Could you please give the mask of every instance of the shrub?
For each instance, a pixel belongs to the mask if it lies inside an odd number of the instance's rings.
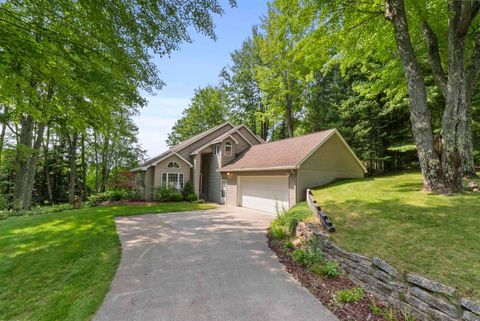
[[[175,192],[171,194],[171,198],[170,201],[176,202],[180,202],[184,200],[184,199],[183,195],[179,192]]]
[[[190,202],[194,202],[198,200],[198,198],[196,194],[195,193],[191,193],[187,195],[186,200]]]
[[[143,198],[143,197],[142,193],[140,189],[133,189],[129,191],[128,195],[128,199],[131,200],[135,201],[138,200],[142,200]]]
[[[294,246],[292,240],[287,240],[286,242],[285,240],[284,247],[286,250],[290,250],[294,249]]]
[[[314,265],[315,264],[319,264],[323,262],[323,256],[321,252],[318,248],[312,247],[314,248],[302,248],[294,250],[291,255],[293,260],[301,265],[301,266],[306,267],[310,267]]]
[[[118,201],[123,200],[128,198],[129,194],[130,193],[126,190],[122,189],[118,189],[114,190],[111,190],[107,192],[106,192],[108,196],[108,200],[113,201]]]
[[[338,277],[339,273],[337,266],[334,262],[330,261],[329,261],[324,264],[316,264],[312,266],[310,270],[314,273],[321,276],[336,277]]]
[[[335,297],[338,302],[348,303],[352,302],[356,302],[364,298],[364,291],[362,288],[358,287],[357,288],[341,290],[335,292]]]
[[[185,200],[188,200],[188,197],[192,194],[194,194],[194,189],[192,183],[189,181],[188,180],[185,184],[183,189],[182,190],[182,194]]]
[[[279,212],[275,220],[271,224],[269,228],[269,235],[273,238],[279,240],[286,239],[294,236],[295,232],[298,222],[309,218],[314,216],[312,212],[306,203],[302,203],[293,207],[289,211],[285,212]]]
[[[7,199],[4,195],[0,195],[0,211],[3,210],[4,210],[8,209],[9,205],[9,203]]]
[[[175,202],[179,202],[183,200],[184,196],[175,189],[176,188],[168,187],[161,187],[156,189],[154,194],[154,198],[156,201],[165,202],[171,202],[171,201]]]
[[[109,200],[109,194],[106,192],[102,193],[99,193],[90,195],[87,199],[87,206],[94,207],[92,206],[96,206],[100,203]]]

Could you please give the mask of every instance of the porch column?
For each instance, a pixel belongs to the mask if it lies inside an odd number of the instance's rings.
[[[196,195],[200,198],[200,186],[201,166],[201,154],[199,153],[194,156],[193,180],[194,191]]]

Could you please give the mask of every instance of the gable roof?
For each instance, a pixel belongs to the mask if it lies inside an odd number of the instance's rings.
[[[221,128],[227,125],[233,128],[235,127],[229,122],[224,123],[211,128],[188,139],[179,143],[168,150],[146,161],[136,168],[131,170],[132,172],[139,171],[144,171],[147,167],[152,166],[161,161],[172,154],[175,154],[182,149],[195,142],[203,138]],[[182,158],[189,166],[192,166],[188,161]]]
[[[365,170],[363,165],[343,139],[336,129],[331,129],[305,135],[252,146],[230,163],[218,170],[222,172],[237,171],[277,170],[284,169],[296,169],[331,137],[336,134],[340,137],[342,141],[359,164]]]

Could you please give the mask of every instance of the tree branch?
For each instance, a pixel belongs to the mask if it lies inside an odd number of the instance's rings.
[[[446,97],[447,87],[447,80],[442,66],[441,59],[439,51],[438,40],[437,36],[431,28],[427,20],[423,20],[421,25],[424,38],[427,44],[428,50],[428,56],[429,60],[432,70],[434,81],[441,91],[444,97]]]

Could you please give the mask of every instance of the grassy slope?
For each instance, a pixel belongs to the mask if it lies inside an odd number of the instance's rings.
[[[212,208],[211,204],[166,203],[166,204],[147,206],[141,205],[88,208],[38,216],[11,218],[0,222],[0,320],[87,320],[97,310],[109,288],[119,262],[121,252],[119,239],[115,230],[114,216],[197,210]]]
[[[314,196],[334,222],[338,232],[331,235],[333,239],[346,249],[371,256],[379,256],[404,271],[412,271],[438,280],[457,288],[460,293],[480,300],[480,193],[467,193],[456,196],[431,195],[420,191],[422,187],[421,175],[417,173],[402,174],[371,179],[339,181],[325,187],[314,190]]]

